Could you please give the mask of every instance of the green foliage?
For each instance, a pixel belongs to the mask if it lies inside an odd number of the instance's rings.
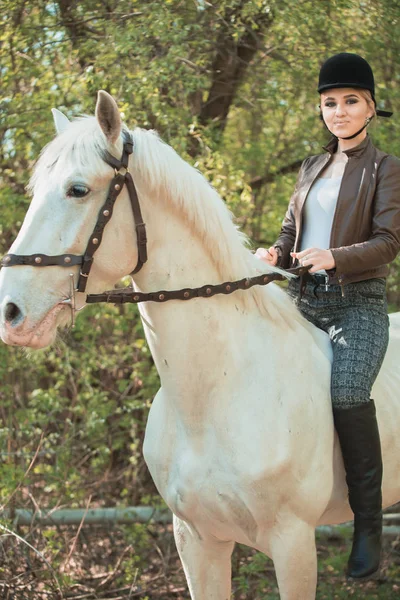
[[[24,481],[24,488],[31,486],[42,488],[42,506],[61,498],[72,505],[80,506],[91,489],[95,501],[98,481],[103,480],[107,489],[107,476],[114,467],[125,469],[118,485],[131,488],[128,503],[136,502],[140,493],[140,485],[136,484],[136,490],[132,490],[132,482],[138,470],[138,459],[148,408],[158,386],[157,376],[143,336],[136,310],[131,307],[120,309],[111,307],[105,311],[97,307],[90,307],[78,322],[74,337],[66,343],[60,340],[51,350],[23,356],[21,351],[0,346],[0,361],[2,421],[0,436],[7,460],[1,464],[3,480],[1,495],[4,502],[23,476],[37,449],[38,458]]]
[[[123,574],[120,578],[120,584],[133,584],[137,581],[139,573],[141,574],[145,569],[147,564],[147,558],[146,553],[151,543],[151,530],[147,525],[139,524],[135,524],[128,527],[126,525],[123,529],[124,536],[130,543],[132,547],[132,551],[127,556],[121,564],[121,570]]]
[[[266,573],[274,572],[272,561],[263,554],[254,552],[245,547],[238,546],[235,551],[235,557],[238,562],[238,566],[233,578],[234,598],[261,598],[265,597],[279,599],[279,595],[277,585],[274,586],[275,595],[270,595],[271,591],[271,582],[265,577]]]
[[[215,3],[196,0],[139,0],[77,1],[0,0],[0,216],[0,252],[6,251],[17,234],[28,205],[25,189],[34,160],[54,134],[50,108],[56,106],[70,116],[93,112],[97,89],[105,89],[115,96],[128,125],[153,128],[186,159],[202,171],[226,201],[255,246],[271,244],[277,236],[298,169],[289,166],[318,151],[327,138],[318,118],[317,72],[322,61],[331,54],[343,50],[357,52],[368,58],[374,69],[379,107],[395,111],[395,118],[375,125],[371,134],[378,147],[400,156],[400,71],[399,4],[393,0],[323,0],[319,2],[278,0],[221,0]],[[0,449],[1,504],[52,506],[58,504],[83,507],[89,496],[95,505],[155,503],[156,493],[140,455],[148,409],[158,386],[158,377],[146,344],[137,311],[135,307],[91,306],[80,315],[75,331],[63,335],[49,351],[30,353],[0,345]],[[263,571],[266,559],[258,558],[242,567],[236,583],[244,594],[248,575]],[[399,308],[399,258],[391,267],[389,294],[392,309]],[[132,576],[141,566],[137,551],[125,566]],[[148,543],[148,537],[139,530],[130,532],[139,548]],[[50,531],[47,539],[50,554],[56,556],[59,548]],[[258,46],[247,63],[243,56],[254,38]],[[230,80],[219,97],[215,91],[225,76]],[[214,101],[220,110],[214,119],[207,110]],[[231,102],[222,111],[222,99],[230,94]],[[254,184],[261,177],[263,185]]]

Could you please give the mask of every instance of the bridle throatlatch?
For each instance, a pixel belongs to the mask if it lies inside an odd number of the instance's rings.
[[[147,260],[147,241],[145,224],[142,217],[138,196],[134,182],[128,168],[129,157],[133,150],[133,140],[131,135],[126,129],[123,133],[123,151],[120,161],[106,150],[102,156],[103,160],[114,169],[115,175],[110,184],[106,200],[100,211],[93,231],[83,256],[69,254],[51,256],[43,254],[23,255],[7,254],[0,260],[0,266],[7,267],[22,265],[37,267],[55,266],[68,267],[80,265],[80,271],[76,288],[74,284],[74,275],[70,272],[70,297],[60,303],[70,305],[72,314],[72,327],[76,310],[75,292],[85,292],[88,278],[93,262],[93,258],[101,243],[105,227],[112,217],[114,205],[124,185],[126,185],[130,200],[136,229],[138,256],[137,265],[130,275],[137,274]],[[240,289],[246,290],[256,285],[265,285],[273,281],[287,279],[283,273],[275,272],[249,277],[233,282],[229,281],[216,285],[207,284],[196,288],[186,288],[178,290],[162,290],[148,293],[136,292],[131,288],[114,289],[100,294],[87,294],[85,303],[110,302],[115,304],[124,303],[137,303],[149,301],[160,302],[171,300],[189,300],[197,297],[211,297],[217,294],[230,294]],[[305,280],[308,276],[309,266],[290,269],[286,273],[298,276]]]
[[[103,160],[114,169],[115,175],[110,184],[106,200],[99,213],[95,226],[83,255],[81,256],[71,254],[57,255],[53,256],[42,254],[25,255],[7,254],[1,259],[0,266],[5,267],[24,265],[38,267],[55,266],[68,267],[80,265],[80,271],[77,286],[75,292],[85,292],[87,281],[93,262],[94,255],[100,246],[105,228],[112,216],[115,202],[121,192],[124,185],[126,185],[131,203],[134,218],[137,237],[138,257],[138,262],[132,274],[136,274],[147,260],[147,242],[145,224],[142,217],[138,196],[132,177],[128,169],[129,156],[133,151],[133,144],[132,135],[127,131],[123,131],[123,151],[120,161],[106,151],[103,155]]]

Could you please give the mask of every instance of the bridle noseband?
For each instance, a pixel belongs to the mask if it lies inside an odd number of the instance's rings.
[[[115,175],[110,184],[106,200],[99,213],[95,226],[83,255],[81,256],[71,254],[57,255],[53,256],[42,254],[25,255],[7,254],[1,259],[0,266],[5,267],[20,265],[26,265],[36,267],[55,266],[68,267],[80,265],[80,271],[76,291],[85,292],[88,277],[92,266],[95,253],[101,245],[104,230],[112,215],[115,202],[121,192],[124,185],[126,185],[131,203],[137,236],[138,262],[132,274],[136,274],[142,267],[147,260],[147,241],[145,224],[142,217],[138,196],[132,177],[128,169],[129,156],[133,151],[133,140],[131,135],[126,129],[123,133],[123,151],[120,161],[107,151],[103,153],[102,159],[115,170]]]

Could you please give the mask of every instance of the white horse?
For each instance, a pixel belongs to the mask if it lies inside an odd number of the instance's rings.
[[[337,523],[351,519],[341,454],[333,426],[329,391],[331,354],[329,338],[302,318],[283,290],[272,284],[226,295],[139,305],[144,329],[162,383],[151,407],[143,453],[157,488],[174,514],[174,534],[193,600],[229,600],[231,593],[231,554],[236,541],[257,549],[273,559],[282,600],[311,600],[315,598],[317,567],[314,529],[317,525]],[[254,275],[269,270],[249,252],[222,200],[202,176],[151,131],[133,130],[134,150],[129,166],[137,187],[148,236],[148,261],[133,280],[137,291],[166,290],[212,284]],[[44,149],[32,178],[33,199],[11,254],[82,254],[104,201],[113,172],[100,155],[105,150],[119,158],[122,150],[121,119],[114,99],[100,91],[95,116],[69,121],[60,113],[54,114],[58,136]],[[6,344],[38,348],[53,343],[58,326],[68,322],[70,308],[61,302],[69,295],[69,272],[77,278],[79,268],[16,266],[0,270],[1,337]],[[385,465],[383,488],[385,506],[399,501],[400,407],[397,397],[400,386],[400,315],[392,316],[391,339],[387,355],[374,389]],[[137,252],[134,224],[128,194],[123,188],[88,277],[87,292],[98,293],[111,288],[137,265]],[[85,294],[76,294],[76,311],[85,305]]]

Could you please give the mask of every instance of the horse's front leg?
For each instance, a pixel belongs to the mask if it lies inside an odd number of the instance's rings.
[[[296,517],[287,517],[276,526],[269,536],[269,544],[270,554],[273,559],[281,600],[315,600],[317,579],[317,558],[315,540],[315,528]]]
[[[175,541],[183,566],[192,600],[229,600],[231,596],[231,557],[235,542],[220,542],[216,540],[204,540],[183,521],[174,515],[173,520]]]

